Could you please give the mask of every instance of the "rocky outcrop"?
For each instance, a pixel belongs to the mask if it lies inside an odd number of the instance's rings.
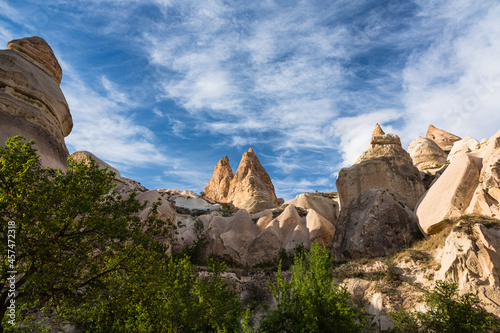
[[[478,214],[497,218],[500,217],[500,131],[488,140],[483,152],[481,162],[481,166],[482,166],[479,178],[479,182],[466,212],[470,214]]]
[[[279,205],[272,182],[269,176],[257,157],[252,148],[243,154],[237,172],[233,176],[227,156],[220,160],[215,168],[213,176],[205,188],[205,194],[207,197],[222,203],[230,203],[235,207],[241,209],[245,209],[251,214],[256,213],[271,208],[275,208]]]
[[[416,218],[411,209],[397,201],[389,191],[382,189],[370,189],[363,192],[356,202],[352,203],[342,210],[340,218],[336,226],[334,250],[339,260],[352,259],[364,257],[378,257],[390,255],[409,246],[418,232],[418,226]]]
[[[462,292],[471,292],[478,295],[482,299],[488,310],[498,315],[500,314],[500,222],[481,218],[465,217],[458,224],[446,239],[445,246],[437,252],[436,259],[440,264],[440,268],[436,275],[436,280],[443,280],[456,283]]]
[[[395,199],[412,209],[414,209],[418,201],[425,191],[425,188],[420,177],[419,171],[413,164],[411,157],[401,146],[399,137],[393,134],[386,134],[373,136],[370,145],[354,165],[348,168],[344,168],[339,171],[337,182],[337,189],[339,194],[341,209],[358,200],[365,191],[376,188],[387,190],[394,195]]]
[[[412,160],[414,165],[421,171],[431,169],[436,169],[441,167],[446,164],[447,160],[447,154],[432,140],[428,138],[420,137],[416,137],[410,144],[408,148],[408,152]]]
[[[485,139],[481,141],[481,143],[474,139],[469,136],[467,136],[460,140],[455,142],[452,148],[447,157],[448,162],[450,162],[457,156],[461,154],[466,153],[473,156],[480,156],[486,147],[487,140]]]
[[[426,133],[426,138],[432,139],[444,152],[449,153],[453,146],[454,143],[462,138],[435,127],[431,124],[428,128],[427,135]]]
[[[30,37],[8,42],[9,50],[0,50],[0,142],[5,142],[7,138],[17,135],[21,135],[29,140],[34,139],[43,165],[55,168],[66,169],[66,159],[69,154],[64,142],[64,137],[70,133],[73,125],[71,115],[65,98],[59,86],[62,73],[57,61],[49,45],[42,39],[38,37]]]
[[[213,176],[205,187],[204,194],[206,197],[219,202],[226,202],[232,179],[234,178],[234,174],[230,166],[228,156],[225,156],[218,162],[214,169]]]
[[[421,230],[427,235],[438,232],[441,228],[444,219],[458,217],[463,214],[469,205],[479,180],[479,171],[475,160],[466,154],[462,154],[454,159],[448,167],[427,192],[417,207],[416,212]]]
[[[335,225],[337,221],[339,213],[339,203],[332,198],[320,194],[310,193],[303,193],[296,196],[296,198],[285,202],[284,205],[293,205],[300,208],[307,210],[311,209],[324,218],[332,224]]]
[[[79,162],[84,162],[88,165],[91,161],[88,159],[92,159],[99,167],[99,169],[103,169],[108,168],[108,170],[114,173],[115,173],[115,178],[121,178],[118,170],[112,167],[107,163],[103,161],[96,156],[92,153],[87,151],[78,151],[76,152],[75,152],[70,155],[73,160],[78,163]]]

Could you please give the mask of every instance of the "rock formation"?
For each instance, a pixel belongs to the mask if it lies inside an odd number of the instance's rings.
[[[413,164],[411,157],[401,146],[400,140],[398,136],[393,134],[385,134],[373,136],[369,147],[360,157],[356,163],[350,167],[341,169],[338,174],[337,185],[342,210],[351,203],[359,199],[364,191],[375,188],[384,189],[388,190],[394,196],[396,200],[408,206],[409,208],[414,209],[418,201],[425,191],[418,169]]]
[[[236,173],[233,176],[227,156],[220,160],[214,170],[214,174],[205,188],[205,195],[209,198],[224,203],[230,203],[240,209],[245,209],[251,214],[259,212],[269,208],[277,208],[278,202],[271,179],[264,168],[260,163],[252,148],[247,151],[243,155]]]
[[[70,155],[75,162],[84,162],[88,164],[90,163],[89,158],[96,162],[100,169],[108,168],[108,169],[114,173],[115,173],[115,178],[121,179],[120,174],[118,170],[112,167],[107,163],[103,161],[93,154],[87,151],[78,151],[76,152],[75,152]]]
[[[448,218],[457,217],[464,213],[471,200],[479,179],[479,171],[476,163],[473,158],[465,154],[462,154],[454,159],[444,172],[431,187],[422,199],[417,208],[416,211],[420,226],[423,232],[428,235],[440,231],[444,219]]]
[[[432,139],[441,149],[447,153],[451,152],[454,142],[455,142],[461,139],[461,138],[457,136],[435,127],[431,124],[428,128],[427,135],[426,133],[426,138]]]
[[[331,198],[320,194],[310,193],[303,193],[296,196],[296,198],[285,202],[284,205],[293,205],[300,208],[308,210],[311,209],[324,218],[332,224],[335,225],[337,221],[339,213],[339,206],[338,202]]]
[[[205,187],[204,191],[204,195],[209,198],[216,201],[221,202],[226,202],[231,182],[234,177],[234,174],[230,166],[228,156],[225,156],[218,162],[214,169],[213,176]]]
[[[466,153],[470,155],[476,156],[481,155],[485,148],[486,148],[486,144],[488,140],[485,139],[481,141],[481,143],[474,139],[469,136],[467,136],[460,140],[455,142],[452,148],[447,157],[448,162],[452,162],[453,158],[463,153]]]
[[[359,199],[343,209],[341,217],[336,227],[334,248],[336,256],[341,260],[365,257],[378,257],[390,255],[407,247],[412,243],[415,233],[418,233],[418,224],[414,213],[407,207],[399,203],[391,193],[383,189],[370,189],[363,192]]]
[[[483,152],[481,162],[481,170],[478,184],[466,213],[473,214],[478,214],[497,218],[500,217],[500,131],[488,140]]]
[[[70,133],[73,125],[71,115],[65,98],[59,86],[63,74],[51,47],[40,37],[31,37],[12,41],[8,43],[8,50],[0,50],[0,140],[3,144],[7,138],[17,135],[21,135],[29,140],[34,139],[41,158],[43,166],[65,169],[68,152],[63,139]]]
[[[418,137],[411,142],[408,148],[408,152],[412,160],[414,165],[421,171],[431,169],[436,169],[441,167],[446,164],[447,160],[447,155],[432,139],[422,137]]]

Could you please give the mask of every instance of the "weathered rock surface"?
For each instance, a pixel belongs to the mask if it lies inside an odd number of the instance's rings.
[[[447,153],[451,151],[454,143],[455,142],[461,139],[461,138],[457,136],[435,127],[431,124],[428,129],[426,137],[433,140],[441,149]]]
[[[221,202],[226,202],[231,182],[234,177],[234,174],[230,166],[228,156],[225,156],[218,162],[214,169],[213,176],[205,187],[204,191],[204,195],[209,198],[216,201]]]
[[[32,37],[9,42],[9,50],[0,50],[0,142],[5,142],[7,138],[17,135],[21,135],[29,140],[34,139],[42,161],[42,165],[54,168],[66,169],[66,159],[69,154],[64,142],[64,137],[70,133],[73,125],[71,115],[65,98],[59,86],[61,75],[57,69],[57,60],[49,46],[43,39],[36,37]]]
[[[412,159],[413,163],[420,171],[430,169],[434,169],[439,168],[446,164],[447,160],[447,154],[432,140],[428,138],[421,137],[417,137],[408,147],[408,153]]]
[[[447,160],[450,162],[457,156],[463,153],[466,153],[470,155],[477,156],[483,152],[486,147],[487,140],[485,140],[480,143],[476,140],[470,137],[471,136],[467,136],[460,140],[455,142],[451,150],[448,155]]]
[[[500,130],[493,137],[489,139],[482,153],[481,165],[482,165],[478,184],[470,204],[466,212],[470,214],[478,214],[498,218],[500,215]]]
[[[104,169],[107,168],[111,171],[115,173],[115,178],[121,178],[119,171],[100,159],[92,153],[87,151],[79,151],[75,152],[70,155],[75,162],[84,162],[88,165],[90,163],[89,158],[96,162],[100,169]]]
[[[348,168],[344,168],[339,171],[337,182],[337,187],[339,194],[341,209],[360,198],[364,191],[376,188],[381,189],[385,189],[394,195],[396,199],[409,207],[409,208],[414,209],[418,201],[425,191],[425,187],[421,180],[419,171],[413,164],[411,157],[401,146],[399,138],[395,135],[391,134],[386,134],[381,136],[374,136],[368,149],[363,153],[355,164]]]
[[[431,187],[424,196],[418,205],[416,212],[420,227],[423,232],[428,235],[439,231],[442,225],[442,221],[447,218],[457,217],[463,214],[469,205],[479,180],[479,170],[473,157],[463,154],[454,159],[444,172]]]
[[[364,257],[377,257],[390,255],[409,246],[413,240],[414,235],[418,232],[418,226],[415,215],[410,208],[398,202],[389,191],[382,189],[371,189],[363,192],[359,199],[343,209],[336,227],[334,246],[334,253],[341,259],[354,259]]]
[[[303,193],[296,196],[296,198],[285,202],[284,205],[293,205],[307,210],[311,209],[324,218],[332,224],[336,224],[339,212],[339,206],[338,202],[333,199],[319,194],[311,193]]]
[[[440,269],[436,275],[436,280],[442,280],[456,283],[462,292],[471,292],[479,296],[488,311],[492,312],[498,316],[500,313],[500,224],[494,222],[488,226],[484,224],[478,223],[471,225],[463,225],[469,223],[462,221],[447,238],[445,246],[437,253],[436,258],[440,264]]]
[[[236,208],[245,209],[252,214],[271,208],[276,208],[278,204],[273,184],[269,176],[264,168],[260,163],[252,148],[247,151],[243,155],[236,173],[227,187],[227,180],[232,177],[228,161],[225,157],[219,162],[214,171],[214,175],[207,185],[208,197],[218,201],[233,204]],[[224,195],[227,188],[227,195]]]

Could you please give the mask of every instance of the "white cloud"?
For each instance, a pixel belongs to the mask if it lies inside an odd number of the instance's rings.
[[[338,167],[343,167],[352,165],[356,160],[368,146],[376,123],[380,124],[385,133],[396,133],[393,127],[385,124],[400,119],[403,115],[396,110],[390,109],[385,110],[380,110],[351,117],[345,117],[336,119],[332,127],[334,134],[340,142],[339,146],[342,156],[342,162]]]
[[[425,51],[412,54],[404,73],[405,86],[404,99],[406,109],[407,125],[404,131],[408,137],[425,134],[426,126],[431,123],[441,128],[461,136],[469,135],[479,139],[493,134],[499,129],[500,119],[500,63],[497,58],[500,53],[500,26],[497,21],[500,16],[500,3],[488,1],[468,2],[467,0],[441,3],[431,3],[424,6],[421,15],[425,17],[428,25],[442,28],[442,32],[436,36],[432,44]]]
[[[72,132],[65,140],[71,151],[87,150],[113,165],[121,171],[130,167],[141,165],[166,163],[168,159],[161,150],[154,142],[154,135],[148,128],[135,124],[133,120],[133,113],[127,105],[129,101],[125,94],[114,84],[105,77],[100,80],[107,94],[102,95],[88,87],[68,64],[59,59],[65,74],[62,87],[72,114],[74,126]]]

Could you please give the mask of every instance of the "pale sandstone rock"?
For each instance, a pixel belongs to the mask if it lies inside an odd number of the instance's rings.
[[[246,209],[240,209],[231,219],[228,223],[224,231],[219,238],[222,244],[222,256],[226,256],[234,260],[238,263],[246,267],[248,263],[247,253],[250,245],[256,237],[257,229]]]
[[[59,85],[62,79],[62,70],[51,48],[44,39],[36,36],[9,41],[7,45],[8,49],[12,50],[16,52],[45,71],[46,71]]]
[[[226,156],[220,160],[215,167],[214,170],[213,176],[205,187],[204,191],[204,195],[209,198],[219,202],[227,202],[227,198],[231,182],[234,177],[234,174],[230,166],[228,156]]]
[[[441,149],[447,153],[451,151],[454,143],[455,142],[461,139],[461,138],[457,136],[435,127],[431,124],[428,129],[426,137],[433,140]]]
[[[296,198],[285,202],[285,204],[289,205],[293,205],[307,210],[311,209],[323,217],[327,220],[332,224],[335,224],[337,220],[339,212],[339,204],[333,199],[312,193],[303,193],[296,196]]]
[[[436,280],[443,280],[456,283],[462,291],[467,292],[474,291],[476,285],[481,285],[494,288],[498,291],[500,284],[500,226],[485,227],[483,224],[475,224],[472,228],[473,235],[465,234],[459,230],[453,232],[447,237],[445,245],[437,254],[436,258],[440,261],[441,267],[436,276]],[[489,290],[495,294],[494,290]]]
[[[372,133],[372,137],[384,135],[385,133],[382,129],[380,125],[377,123],[375,126],[375,127]]]
[[[358,199],[364,191],[375,188],[385,189],[394,194],[397,200],[414,209],[418,201],[425,191],[425,188],[420,176],[418,169],[414,166],[410,156],[401,146],[399,138],[395,135],[391,134],[386,134],[372,137],[372,142],[366,151],[360,156],[355,164],[348,168],[341,169],[338,174],[337,183],[341,207],[346,207],[352,202]],[[377,127],[373,132],[378,132]]]
[[[442,221],[447,218],[457,217],[463,214],[469,205],[479,180],[479,171],[476,163],[473,157],[463,154],[454,158],[452,162],[426,193],[418,205],[416,212],[421,230],[427,235],[433,234],[441,229]]]
[[[447,157],[448,162],[450,162],[457,156],[463,153],[466,153],[470,155],[478,156],[483,152],[486,147],[486,142],[482,141],[482,143],[480,143],[476,140],[470,137],[471,136],[467,136],[459,141],[454,142],[453,146]]]
[[[48,72],[44,64],[57,61],[47,44],[41,39],[27,38],[8,44],[15,50],[0,50],[0,141],[3,145],[7,138],[16,135],[21,135],[29,140],[34,139],[39,153],[41,157],[42,165],[57,168],[66,169],[66,159],[69,154],[64,142],[64,137],[70,133],[73,125],[71,115],[65,98],[59,86],[59,81],[55,80]]]
[[[428,138],[418,137],[411,142],[408,148],[408,152],[412,160],[414,165],[420,170],[432,169],[439,168],[446,164],[447,160],[447,156],[445,152],[432,140]]]
[[[469,206],[466,212],[470,214],[478,214],[493,217],[500,217],[500,130],[493,137],[489,139],[487,144],[482,154],[482,167],[479,179],[479,183]]]
[[[278,226],[276,224],[270,223],[253,241],[249,246],[248,255],[248,262],[250,266],[272,260],[278,257],[279,252],[282,247],[282,242],[280,238],[280,234]]]
[[[419,231],[414,213],[407,207],[398,202],[388,191],[381,189],[371,189],[363,192],[359,199],[341,210],[341,215],[337,224],[334,239],[334,252],[339,259],[388,256],[407,247],[412,243],[415,233]]]
[[[397,200],[414,209],[418,201],[425,192],[425,188],[420,176],[418,169],[410,162],[390,157],[380,157],[372,160],[368,160],[340,170],[337,179],[337,189],[339,193],[341,208],[346,207],[352,202],[356,201],[367,190],[376,188],[381,189],[385,189],[394,194]]]
[[[107,168],[111,171],[115,173],[115,178],[119,178],[121,177],[119,171],[115,168],[112,167],[107,163],[98,158],[97,156],[90,152],[86,151],[79,151],[75,152],[70,155],[75,162],[84,162],[88,165],[90,163],[89,158],[96,162],[99,167],[99,169],[103,169]]]
[[[269,176],[260,163],[252,148],[244,153],[234,177],[231,182],[228,194],[227,201],[232,203],[236,207],[246,209],[250,214],[259,212],[265,209],[274,208],[278,206],[278,202],[275,194],[274,187]]]
[[[333,243],[333,237],[335,233],[335,229],[334,225],[316,211],[311,208],[306,216],[306,226],[309,232],[309,243],[317,242],[323,244],[327,247],[330,247]]]

